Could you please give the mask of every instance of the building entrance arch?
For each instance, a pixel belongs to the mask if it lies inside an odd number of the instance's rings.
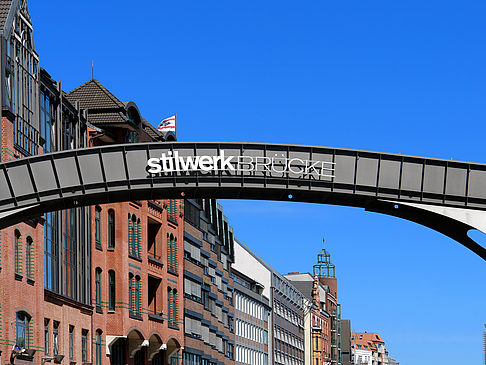
[[[359,207],[366,210],[396,216],[427,226],[456,240],[486,260],[486,249],[469,237],[467,232],[474,228],[486,234],[486,164],[464,162],[358,150],[314,146],[228,142],[168,142],[112,145],[65,151],[18,159],[0,163],[0,229],[50,211],[97,204],[160,198],[220,198],[309,202]]]

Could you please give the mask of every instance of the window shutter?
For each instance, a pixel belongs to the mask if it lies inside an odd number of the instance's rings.
[[[185,333],[187,334],[191,334],[192,332],[192,319],[188,317],[186,317],[185,320]]]
[[[192,249],[191,254],[192,258],[198,261],[200,261],[200,249],[198,247],[194,246],[192,246]]]
[[[186,278],[184,278],[184,293],[187,294],[191,295],[192,293],[192,281]]]
[[[201,336],[204,342],[209,343],[210,339],[209,336],[209,327],[203,326],[201,324]]]
[[[184,240],[184,250],[192,254],[192,249],[193,245],[191,245],[188,241]]]
[[[201,285],[197,283],[193,282],[192,283],[192,295],[197,296],[195,297],[201,298]]]

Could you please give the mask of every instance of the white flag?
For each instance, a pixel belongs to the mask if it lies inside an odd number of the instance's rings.
[[[164,133],[171,132],[176,133],[176,115],[175,115],[163,120],[158,126],[157,130]]]

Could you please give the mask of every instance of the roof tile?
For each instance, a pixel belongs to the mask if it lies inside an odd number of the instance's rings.
[[[10,9],[12,4],[12,0],[0,0],[0,29],[4,30],[3,29],[5,25],[8,15]]]
[[[67,98],[73,103],[79,99],[81,108],[86,109],[104,109],[123,108],[126,106],[98,81],[96,79],[92,79],[68,93]]]

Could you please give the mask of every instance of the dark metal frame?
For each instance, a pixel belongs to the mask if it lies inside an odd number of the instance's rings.
[[[447,235],[470,249],[486,260],[486,250],[466,235],[473,227],[449,216],[420,209],[409,204],[417,204],[466,209],[472,212],[486,211],[486,164],[463,162],[338,148],[292,145],[225,142],[164,142],[114,145],[63,151],[0,163],[0,212],[4,212],[0,220],[0,229],[46,212],[80,206],[126,201],[162,198],[226,198],[309,202],[360,207],[367,210],[396,216],[422,224]],[[299,176],[293,173],[216,171],[207,173],[197,172],[152,175],[148,173],[147,160],[171,151],[178,151],[180,156],[217,155],[223,150],[226,156],[235,156],[299,158],[303,160],[324,161],[334,164],[334,177]]]

